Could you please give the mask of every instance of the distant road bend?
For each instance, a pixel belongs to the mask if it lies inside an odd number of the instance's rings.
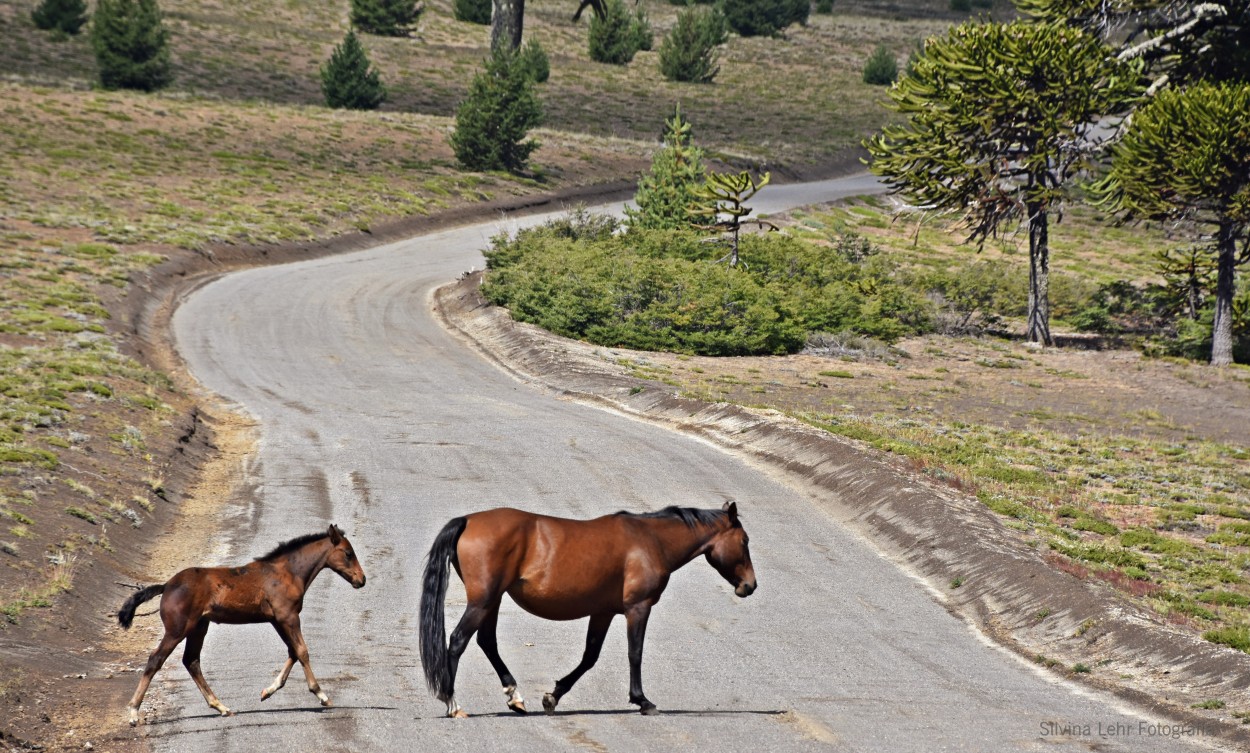
[[[708,443],[545,393],[519,383],[443,330],[430,313],[430,292],[482,262],[481,251],[502,223],[489,222],[419,237],[358,253],[230,274],[201,288],[180,305],[172,321],[177,347],[198,380],[260,421],[261,442],[246,474],[255,494],[226,508],[219,562],[245,561],[283,540],[336,523],[347,532],[363,560],[369,584],[357,592],[335,577],[319,578],[304,603],[303,626],[318,677],[336,706],[322,710],[295,673],[285,689],[262,705],[258,697],[286,656],[281,642],[268,626],[213,626],[208,635],[202,665],[216,693],[238,715],[215,717],[176,660],[166,663],[149,696],[160,701],[147,729],[156,748],[181,753],[243,751],[730,751],[1167,751],[1202,749],[1192,736],[1174,738],[1150,715],[1057,681],[984,639],[944,610],[924,587],[792,491]],[[436,532],[453,516],[502,504],[573,518],[678,505],[719,508],[726,498],[736,500],[749,534],[760,589],[743,600],[701,559],[676,573],[650,621],[643,667],[645,690],[663,714],[644,718],[629,703],[623,619],[615,621],[598,664],[563,700],[556,715],[514,716],[481,649],[471,644],[460,667],[456,698],[473,718],[451,721],[425,688],[417,653],[418,574]],[[552,623],[529,616],[505,599],[498,630],[500,649],[531,709],[581,658],[586,622]],[[769,186],[754,203],[759,214],[879,189],[873,177],[861,176],[812,184]],[[454,578],[446,609],[450,626],[460,617],[464,596]],[[544,216],[504,221],[508,227],[538,223]]]

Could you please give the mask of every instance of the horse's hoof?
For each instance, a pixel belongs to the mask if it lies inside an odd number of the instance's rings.
[[[528,714],[523,701],[515,701],[507,704],[510,709],[515,712],[522,715]]]
[[[321,701],[321,706],[326,707],[332,707],[333,705],[332,701],[328,698]]]
[[[460,719],[469,718],[469,715],[462,709],[457,708],[455,712],[450,715],[452,719],[453,718]]]
[[[657,707],[653,704],[648,703],[643,705],[640,710],[640,714],[649,716],[653,715],[657,715],[660,713]]]
[[[227,717],[234,716],[235,712],[227,708],[224,708],[219,711],[221,717]]]
[[[552,693],[546,693],[543,697],[542,702],[544,710],[546,714],[553,714],[559,701]]]

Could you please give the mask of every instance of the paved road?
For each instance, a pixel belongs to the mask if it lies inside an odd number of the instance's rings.
[[[203,667],[217,694],[239,714],[223,720],[212,715],[175,659],[154,682],[159,711],[148,729],[160,751],[507,751],[832,750],[865,751],[1182,750],[1186,741],[1167,739],[1148,717],[1058,683],[979,637],[938,605],[924,588],[820,512],[811,502],[709,444],[565,400],[516,382],[440,329],[430,313],[430,291],[482,261],[479,252],[499,222],[420,237],[357,254],[229,275],[197,292],[179,308],[173,321],[177,346],[199,380],[261,421],[263,437],[249,473],[256,501],[227,508],[221,562],[245,561],[287,538],[340,523],[362,554],[370,584],[358,592],[328,572],[312,587],[303,614],[315,669],[337,707],[320,710],[294,674],[284,691],[263,704],[257,698],[285,656],[277,636],[267,627],[215,627],[209,632]],[[623,622],[614,625],[600,662],[562,702],[559,715],[516,717],[506,710],[496,678],[475,644],[462,663],[457,698],[474,719],[442,719],[443,705],[426,695],[418,661],[415,629],[420,567],[436,531],[452,516],[504,504],[576,518],[676,504],[718,508],[726,497],[737,500],[750,535],[760,590],[743,601],[701,560],[679,572],[651,618],[644,669],[646,692],[665,714],[642,718],[626,702],[628,678]],[[531,707],[581,657],[584,623],[544,623],[506,602],[498,630],[501,649]],[[760,212],[872,186],[862,179],[770,188]],[[448,620],[457,620],[464,595],[453,578]]]

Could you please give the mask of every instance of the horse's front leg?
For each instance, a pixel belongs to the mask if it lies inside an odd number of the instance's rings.
[[[641,713],[645,715],[653,715],[658,713],[656,706],[647,699],[643,693],[641,675],[641,666],[646,628],[652,603],[648,601],[630,607],[626,613],[627,625],[628,653],[630,668],[630,690],[629,701],[640,706]]]
[[[284,667],[284,673],[277,679],[281,682],[274,683],[280,688],[285,681],[286,674],[293,665],[290,656],[299,661],[303,668],[309,691],[317,697],[323,706],[332,706],[331,702],[327,695],[323,692],[311,668],[307,646],[302,634],[298,615],[294,615],[283,621],[274,621],[274,626],[288,647],[289,655],[288,662]]]
[[[543,701],[544,711],[549,714],[554,712],[562,696],[569,692],[577,681],[597,662],[608,630],[615,615],[611,613],[594,615],[590,618],[585,647],[581,662],[572,672],[557,681],[552,692],[545,694]]]
[[[210,622],[206,619],[201,619],[187,636],[182,662],[208,704],[223,716],[229,716],[234,713],[218,699],[212,691],[202,673],[200,663],[200,655]]]

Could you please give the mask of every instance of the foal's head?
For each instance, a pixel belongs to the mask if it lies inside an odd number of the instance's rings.
[[[727,501],[721,509],[727,514],[730,526],[716,535],[710,543],[705,555],[707,560],[725,580],[735,587],[735,594],[740,597],[746,597],[755,591],[757,584],[748,546],[749,538],[738,517],[736,503]]]
[[[351,544],[339,528],[332,524],[328,530],[328,538],[332,548],[326,559],[326,566],[351,583],[354,588],[362,588],[366,582],[366,577],[360,562],[356,556]]]

